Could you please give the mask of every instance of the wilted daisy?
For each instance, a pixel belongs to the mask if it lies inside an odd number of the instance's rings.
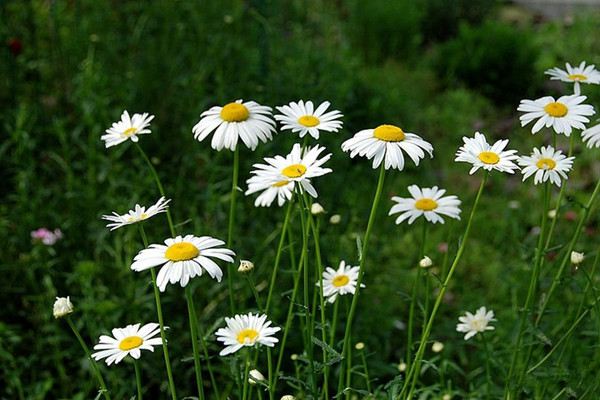
[[[295,133],[299,132],[300,139],[308,133],[317,140],[319,136],[320,131],[332,132],[336,132],[342,127],[342,123],[339,119],[343,116],[339,111],[335,110],[326,112],[330,105],[330,102],[326,101],[320,104],[315,111],[312,101],[305,102],[302,99],[298,102],[291,102],[287,105],[275,107],[283,114],[275,115],[274,118],[283,124],[281,130],[290,130]]]
[[[600,125],[596,125],[596,126],[590,128],[583,131],[582,134],[582,138],[583,140],[586,144],[588,148],[599,147],[600,147]]]
[[[487,311],[485,307],[480,307],[474,315],[469,312],[459,318],[460,323],[456,327],[457,332],[461,332],[466,333],[463,339],[467,340],[476,335],[477,333],[496,329],[488,324],[492,321],[496,321],[494,317],[494,312],[491,310]]]
[[[586,96],[572,95],[559,97],[556,101],[553,96],[547,96],[534,100],[521,100],[520,104],[517,110],[525,113],[520,118],[521,126],[525,126],[531,122],[537,120],[533,126],[531,131],[534,135],[544,127],[548,128],[550,127],[558,134],[562,133],[569,137],[573,129],[585,129],[585,123],[590,122],[587,117],[595,114],[594,108],[590,105],[580,103],[586,100]]]
[[[457,150],[455,161],[460,162],[467,162],[473,165],[469,173],[472,174],[480,168],[490,171],[494,169],[502,172],[513,173],[519,167],[513,162],[518,158],[516,150],[504,150],[508,143],[508,139],[496,141],[493,145],[488,144],[484,135],[476,131],[474,138],[463,137],[464,144]]]
[[[156,203],[147,209],[143,206],[136,204],[134,209],[125,214],[121,215],[115,212],[111,215],[103,215],[102,219],[112,222],[106,225],[111,231],[127,225],[133,224],[147,219],[159,213],[166,212],[168,204],[171,200],[164,197],[161,197]]]
[[[138,135],[151,133],[150,129],[146,129],[154,118],[154,115],[150,115],[147,113],[139,114],[135,113],[131,118],[127,111],[123,111],[120,121],[113,123],[111,128],[107,129],[105,135],[101,136],[101,140],[105,141],[105,147],[108,148],[117,145],[130,139],[134,142],[138,142]]]
[[[224,106],[215,106],[202,113],[200,121],[193,127],[194,138],[202,142],[208,135],[214,132],[211,142],[212,148],[218,151],[224,148],[235,151],[239,138],[250,150],[255,150],[260,141],[265,142],[272,139],[275,128],[275,122],[272,118],[271,107],[263,106],[253,101],[243,102],[243,100],[237,100]]]
[[[435,186],[431,188],[420,188],[416,185],[411,185],[407,189],[413,198],[392,197],[392,201],[397,203],[389,210],[389,215],[400,213],[396,220],[396,224],[399,224],[406,220],[411,224],[420,216],[424,216],[427,221],[433,223],[444,223],[443,215],[459,220],[461,211],[459,207],[461,203],[457,196],[453,195],[449,196],[443,196],[446,191]]]
[[[363,156],[373,160],[373,168],[377,168],[385,158],[385,169],[396,168],[394,169],[403,170],[405,165],[404,152],[418,165],[421,159],[425,157],[425,151],[432,157],[433,148],[431,144],[424,140],[419,136],[413,133],[406,133],[399,127],[392,125],[381,125],[373,129],[368,129],[360,131],[351,138],[342,143],[342,150],[346,152],[350,150],[350,157],[352,158],[357,155]]]
[[[353,294],[355,293],[360,267],[356,266],[346,266],[345,261],[341,260],[338,269],[336,270],[330,267],[327,267],[322,276],[323,288],[323,295],[327,298],[327,302],[334,303],[338,295]]]
[[[574,83],[574,90],[576,94],[580,94],[580,83],[593,84],[600,84],[600,71],[596,70],[594,65],[586,65],[586,61],[582,61],[579,66],[573,67],[568,63],[566,63],[566,71],[556,67],[545,71],[545,74],[549,75],[551,80],[559,80],[565,82]]]
[[[162,340],[160,337],[154,338],[160,331],[159,324],[155,323],[148,323],[140,328],[139,324],[129,325],[124,328],[116,328],[112,330],[113,337],[105,335],[100,336],[98,344],[94,346],[94,350],[99,350],[91,356],[97,361],[105,358],[106,365],[117,364],[129,355],[135,359],[139,359],[141,355],[141,350],[145,350],[154,351],[154,346],[162,345]]]
[[[267,321],[267,315],[262,315],[249,313],[244,315],[236,315],[232,318],[225,318],[227,327],[221,328],[215,333],[218,341],[222,342],[226,346],[219,354],[223,356],[233,353],[246,346],[253,346],[260,344],[273,348],[278,339],[271,336],[282,329],[279,327],[271,327],[271,321]]]
[[[567,180],[567,174],[572,168],[573,161],[576,157],[566,157],[560,150],[556,151],[552,146],[538,148],[534,148],[531,156],[521,156],[518,160],[519,165],[522,167],[521,171],[523,175],[523,181],[534,174],[534,184],[538,184],[549,180],[554,184],[561,187],[561,178]]]
[[[73,312],[74,308],[69,296],[65,297],[57,297],[53,306],[53,316],[56,318],[61,318]]]
[[[191,235],[186,235],[164,240],[165,245],[153,244],[146,249],[140,251],[135,257],[131,269],[138,272],[157,266],[162,266],[157,276],[157,285],[160,291],[164,291],[168,283],[172,284],[179,282],[181,287],[185,287],[191,278],[202,275],[204,269],[214,279],[220,282],[223,274],[222,269],[210,258],[214,258],[233,263],[235,254],[232,250],[225,248],[217,248],[225,243],[221,240],[206,236],[198,237]]]

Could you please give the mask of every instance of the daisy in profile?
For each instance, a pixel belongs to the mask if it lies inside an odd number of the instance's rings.
[[[141,355],[141,350],[145,350],[154,351],[154,346],[158,346],[162,345],[162,339],[159,337],[153,337],[160,333],[159,323],[148,323],[140,328],[140,323],[133,325],[129,325],[124,328],[116,328],[112,330],[113,337],[105,335],[100,336],[99,343],[94,346],[95,353],[91,355],[96,361],[105,359],[106,365],[117,364],[129,355],[135,359],[139,359]]]
[[[476,311],[475,315],[469,312],[459,318],[460,323],[457,324],[456,331],[465,333],[464,339],[467,340],[479,333],[496,329],[492,326],[488,324],[493,321],[496,321],[494,317],[494,312],[491,310],[487,311],[485,307],[481,307]]]
[[[202,275],[205,270],[214,280],[221,281],[223,273],[219,266],[211,259],[214,258],[233,263],[235,254],[232,250],[226,248],[218,247],[224,245],[223,241],[207,236],[198,237],[191,235],[186,235],[164,240],[165,245],[153,244],[146,249],[140,251],[135,257],[130,269],[137,272],[143,271],[156,266],[162,266],[157,276],[157,285],[162,293],[165,289],[168,283],[174,284],[179,281],[181,287],[185,287],[191,278]]]
[[[557,67],[545,71],[545,74],[549,75],[551,80],[558,80],[570,83],[574,83],[574,90],[575,94],[580,94],[580,83],[593,84],[600,84],[600,71],[596,70],[594,65],[586,65],[586,61],[582,61],[579,66],[573,67],[568,63],[566,63],[566,71]]]
[[[151,133],[150,129],[148,129],[150,122],[154,119],[154,115],[150,115],[147,113],[139,114],[135,113],[131,118],[127,111],[123,111],[120,121],[113,123],[111,128],[107,129],[105,135],[101,136],[101,140],[105,141],[105,147],[108,148],[117,145],[130,139],[134,142],[138,142],[138,135]]]
[[[298,132],[300,138],[304,137],[307,133],[316,139],[319,139],[320,131],[335,132],[342,128],[343,123],[339,119],[344,116],[337,110],[326,112],[330,105],[330,102],[326,101],[320,104],[315,110],[312,101],[305,102],[301,100],[298,102],[291,102],[287,105],[275,107],[282,113],[273,117],[282,124],[282,130],[290,130],[294,133]]]
[[[357,266],[346,266],[345,261],[341,260],[338,269],[336,270],[328,266],[322,275],[323,293],[329,303],[334,303],[338,295],[353,294],[355,293],[360,268]]]
[[[464,144],[457,150],[455,162],[467,162],[473,165],[469,173],[472,174],[480,168],[482,168],[488,171],[495,170],[512,174],[519,167],[513,162],[518,158],[516,150],[504,150],[508,143],[508,139],[496,141],[493,145],[488,144],[484,135],[476,131],[474,138],[463,137]]]
[[[275,128],[275,122],[272,118],[271,107],[263,106],[253,101],[236,100],[223,106],[215,106],[202,113],[200,121],[193,127],[194,138],[201,142],[213,132],[211,143],[212,148],[219,151],[224,148],[234,151],[239,139],[251,150],[255,150],[260,141],[265,142],[272,139]]]
[[[323,168],[322,165],[330,159],[331,153],[319,158],[326,147],[319,146],[309,147],[303,150],[300,144],[295,144],[287,156],[278,156],[264,158],[265,164],[254,164],[255,170],[251,171],[254,176],[247,181],[249,186],[246,195],[262,191],[262,198],[255,203],[259,205],[270,205],[274,199],[278,198],[278,204],[282,205],[285,201],[291,199],[291,195],[297,184],[301,190],[306,190],[312,197],[317,198],[317,193],[311,182],[311,178],[322,176],[333,171],[329,168]]]
[[[534,185],[550,180],[554,184],[559,187],[561,186],[561,179],[568,180],[567,174],[572,168],[573,161],[576,157],[566,157],[560,150],[556,151],[552,146],[538,148],[534,148],[530,156],[521,156],[518,160],[519,165],[522,167],[521,171],[523,175],[523,181],[534,175]]]
[[[417,166],[427,153],[432,157],[433,149],[432,145],[417,135],[413,133],[404,132],[401,128],[393,125],[381,125],[373,129],[368,129],[360,131],[351,138],[342,143],[342,150],[346,152],[350,150],[350,157],[353,158],[357,155],[363,156],[373,160],[373,169],[377,168],[384,160],[385,169],[395,168],[393,169],[403,170],[405,165],[405,158],[403,153],[407,154]]]
[[[570,135],[573,129],[585,130],[585,123],[590,122],[587,117],[595,114],[594,108],[590,105],[580,103],[586,100],[586,96],[572,95],[568,96],[563,96],[555,100],[553,96],[547,96],[534,100],[521,100],[520,104],[517,110],[525,113],[520,118],[521,126],[525,126],[537,119],[531,131],[534,135],[544,127],[548,128],[550,127],[558,134]]]
[[[143,206],[136,204],[134,209],[125,214],[120,215],[114,211],[112,215],[103,215],[102,219],[112,222],[106,225],[111,231],[127,225],[133,224],[150,218],[159,213],[166,212],[170,199],[165,199],[165,197],[161,197],[156,203],[147,209]]]
[[[596,148],[600,147],[600,125],[596,125],[596,126],[590,128],[583,131],[582,134],[582,138],[584,142],[585,142],[588,148],[591,148],[596,147]]]
[[[232,318],[225,318],[227,326],[216,331],[217,341],[223,342],[226,347],[219,353],[222,357],[233,353],[244,347],[251,347],[259,344],[272,347],[279,341],[273,335],[282,329],[279,327],[271,327],[271,321],[267,321],[267,315],[262,315],[249,313],[244,315],[237,314]]]
[[[392,201],[397,202],[390,210],[388,215],[400,213],[396,220],[397,225],[407,220],[408,224],[412,224],[418,217],[424,216],[427,221],[435,224],[436,222],[444,223],[442,215],[459,220],[461,211],[459,207],[462,202],[454,195],[448,196],[444,196],[446,190],[440,189],[436,186],[429,188],[420,188],[416,185],[410,185],[408,190],[412,197],[410,198],[392,197]]]

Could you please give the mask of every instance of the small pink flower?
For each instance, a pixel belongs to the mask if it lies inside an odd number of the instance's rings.
[[[54,245],[58,240],[62,239],[63,235],[61,230],[57,228],[53,231],[51,231],[46,228],[39,228],[31,232],[31,238],[35,241],[39,241],[45,245],[50,246]]]
[[[442,242],[438,244],[437,248],[440,253],[447,253],[448,251],[448,243],[446,242]]]

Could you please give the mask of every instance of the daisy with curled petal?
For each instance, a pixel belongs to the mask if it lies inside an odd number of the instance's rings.
[[[469,312],[459,318],[460,323],[456,327],[457,332],[461,332],[466,333],[463,339],[467,340],[474,336],[478,333],[496,329],[488,324],[491,322],[496,321],[493,310],[487,311],[485,307],[481,307],[476,311],[475,315]]]
[[[519,167],[513,162],[518,158],[516,150],[504,150],[508,143],[508,139],[496,141],[493,145],[488,144],[484,135],[476,131],[474,138],[463,137],[464,144],[457,150],[455,162],[467,162],[473,165],[469,173],[472,174],[480,168],[482,168],[488,171],[495,170],[512,174]]]
[[[341,260],[337,270],[330,267],[326,268],[322,275],[323,292],[323,296],[326,297],[328,302],[334,303],[338,295],[355,294],[356,288],[360,267],[356,266],[346,266],[345,261]],[[361,284],[361,288],[366,287]]]
[[[112,222],[106,225],[111,231],[127,225],[133,224],[150,218],[159,213],[166,212],[168,204],[171,200],[164,197],[161,197],[156,203],[147,209],[143,206],[136,204],[134,209],[129,211],[127,214],[120,215],[113,211],[113,215],[103,215],[102,219]]]
[[[523,181],[534,175],[534,185],[550,180],[554,184],[559,187],[561,186],[561,178],[567,180],[567,174],[572,168],[573,161],[576,157],[566,157],[560,150],[556,151],[552,146],[538,148],[534,148],[530,156],[521,156],[518,160],[519,165],[522,167],[521,171],[523,175]]]
[[[407,188],[412,198],[391,197],[396,204],[390,210],[388,215],[400,213],[396,220],[396,225],[408,220],[408,224],[412,224],[418,217],[424,216],[427,221],[435,224],[439,222],[443,224],[445,222],[441,215],[456,219],[460,219],[460,215],[461,211],[459,207],[461,203],[457,196],[443,196],[446,191],[435,186],[431,188],[420,188],[416,185],[412,185]]]
[[[112,127],[106,130],[106,135],[101,136],[101,140],[105,141],[105,147],[108,148],[117,145],[130,139],[134,142],[138,142],[138,135],[151,133],[150,129],[147,129],[150,123],[154,119],[154,115],[150,115],[147,113],[139,114],[135,113],[131,118],[129,114],[125,109],[121,116],[121,120],[112,124]]]
[[[597,125],[587,129],[582,132],[582,139],[586,144],[588,148],[596,147],[596,148],[600,147],[600,125]]]
[[[569,96],[563,96],[555,100],[552,96],[547,96],[534,100],[521,100],[520,104],[517,110],[525,113],[520,118],[521,126],[525,126],[531,122],[537,120],[533,126],[531,131],[534,135],[544,127],[548,128],[550,127],[558,134],[564,134],[569,137],[573,129],[585,130],[585,123],[590,122],[587,117],[595,114],[594,108],[590,105],[580,103],[586,100],[586,96],[571,95]]]
[[[221,240],[206,236],[198,237],[191,235],[186,235],[164,240],[165,245],[153,244],[146,249],[140,251],[135,257],[130,269],[137,272],[161,265],[162,267],[157,276],[157,285],[162,293],[165,289],[168,283],[174,284],[179,281],[181,287],[185,287],[191,278],[202,275],[204,270],[214,279],[220,282],[224,273],[211,258],[233,263],[235,254],[231,249],[217,247],[226,244]]]
[[[433,148],[431,144],[424,140],[419,136],[413,133],[406,133],[399,127],[392,125],[381,125],[373,129],[368,129],[360,131],[351,138],[342,143],[342,150],[346,152],[350,150],[350,157],[352,158],[357,155],[363,156],[373,160],[373,168],[375,169],[385,160],[384,166],[386,170],[392,168],[403,170],[405,165],[404,152],[408,155],[417,166],[422,158],[424,158],[426,152],[432,157]]]
[[[582,61],[579,66],[573,67],[568,63],[566,63],[566,71],[556,67],[545,71],[545,74],[549,75],[551,80],[559,80],[565,82],[574,83],[574,90],[576,94],[580,94],[580,83],[593,84],[600,84],[600,71],[596,70],[594,65],[586,65],[586,61]]]
[[[343,123],[339,120],[343,115],[337,110],[326,112],[330,105],[330,102],[326,101],[320,104],[315,111],[312,101],[305,102],[301,100],[298,102],[291,102],[287,105],[275,107],[283,114],[275,115],[274,118],[283,124],[281,130],[290,130],[295,133],[299,133],[300,138],[304,137],[307,133],[318,140],[320,131],[335,132],[342,128]]]
[[[263,106],[253,101],[236,100],[223,106],[215,106],[202,113],[200,121],[193,127],[194,138],[202,142],[208,135],[214,132],[211,142],[212,148],[219,151],[225,148],[234,151],[240,138],[250,150],[255,150],[260,141],[265,142],[272,139],[275,126],[271,113],[271,107]]]
[[[276,198],[277,200],[277,205],[281,207],[285,202],[291,200],[293,194],[295,183],[294,181],[282,180],[278,180],[271,173],[260,170],[256,170],[251,173],[256,174],[247,180],[248,190],[244,193],[247,195],[262,191],[262,192],[256,199],[254,205],[257,207],[269,207]]]
[[[267,315],[262,315],[249,313],[244,315],[237,314],[232,318],[225,318],[227,326],[216,331],[217,341],[223,342],[226,347],[219,353],[222,357],[233,353],[244,347],[251,347],[260,344],[273,348],[278,339],[272,336],[282,328],[278,327],[271,327],[271,321],[267,321]]]
[[[135,359],[139,359],[141,355],[141,350],[145,350],[154,351],[154,346],[162,345],[162,340],[160,337],[154,338],[160,331],[159,324],[155,323],[148,323],[140,328],[140,323],[133,325],[129,325],[124,328],[116,328],[112,330],[113,337],[105,335],[100,336],[99,343],[94,346],[94,350],[99,350],[91,355],[96,361],[105,359],[106,365],[117,364],[129,355]]]

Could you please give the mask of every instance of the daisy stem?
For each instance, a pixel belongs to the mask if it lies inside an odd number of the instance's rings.
[[[163,352],[171,396],[172,400],[176,400],[177,399],[175,386],[171,366],[165,330],[160,297],[160,292],[156,280],[156,273],[154,268],[150,268],[154,292],[156,307],[160,330]],[[138,224],[141,237],[145,248],[149,247],[148,240],[142,224]]]
[[[267,347],[268,375],[268,382],[269,398],[270,400],[274,400],[275,396],[275,393],[273,389],[271,384],[273,375],[273,370],[272,372],[273,367],[272,362],[272,352],[270,347]]]
[[[195,307],[193,301],[193,295],[191,285],[187,285],[185,289],[185,293],[187,305],[192,345],[193,351],[195,375],[197,388],[199,399],[204,399],[200,358],[198,347],[198,338],[197,317]]]
[[[338,319],[338,312],[340,300],[338,297],[335,302],[333,308],[333,313],[331,329],[330,334],[330,339],[329,346],[333,348],[335,344],[335,335],[337,327]]]
[[[227,245],[230,249],[232,246],[234,225],[235,221],[236,201],[238,186],[239,164],[239,146],[235,147],[234,154],[232,184],[230,199],[230,203],[228,227]],[[229,263],[228,287],[231,315],[235,314],[233,283],[233,271],[234,265]]]
[[[421,267],[417,265],[417,275],[413,283],[411,297],[411,301],[409,309],[409,316],[407,328],[407,352],[406,356],[407,368],[409,367],[412,360],[413,334],[414,322],[414,316],[416,305],[418,301],[418,296],[420,284],[422,278]],[[420,260],[424,255],[424,251],[427,232],[427,221],[423,217],[422,235],[417,256],[417,260]],[[427,317],[427,312],[425,309],[424,321]]]
[[[141,378],[141,374],[138,360],[134,360],[134,365],[136,380],[137,392],[137,396],[136,400],[142,400],[142,391]]]
[[[265,313],[268,315],[272,297],[273,292],[279,267],[280,260],[283,247],[285,241],[286,233],[292,209],[294,205],[292,201],[289,201],[287,206],[282,228],[280,238],[274,263],[273,271],[272,271],[267,300],[265,308]]]
[[[473,218],[480,200],[481,196],[489,175],[489,172],[486,171],[483,177],[472,208],[467,224],[466,228],[456,255],[445,279],[440,289],[424,330],[423,331],[415,358],[406,376],[406,380],[400,395],[401,399],[411,399],[413,395],[420,372],[421,365],[423,357],[435,318],[451,279],[464,252],[469,236],[472,225]],[[403,396],[408,389],[408,396],[404,397]]]
[[[355,294],[352,298],[352,302],[346,323],[342,352],[341,351],[342,357],[345,357],[351,344],[350,343],[351,328],[358,301],[361,286],[365,269],[365,263],[370,235],[373,227],[377,209],[383,189],[385,178],[385,163],[381,163],[380,172],[376,189],[363,241],[359,263],[359,273],[357,281]],[[344,380],[343,367],[343,361],[342,361],[339,378],[337,392],[340,393],[343,391]],[[350,360],[346,361],[350,364]]]
[[[489,347],[489,342],[487,339],[487,335],[483,331],[481,336],[486,358],[485,366],[486,370],[486,382],[487,380],[486,389],[486,398],[489,399],[490,397],[490,392],[492,384],[491,371],[490,363],[491,357],[491,353]]]
[[[90,350],[81,336],[78,330],[72,321],[69,315],[65,317],[68,324],[79,342],[87,357],[95,374],[101,389],[101,391],[106,400],[110,400],[110,396],[107,388],[103,378],[96,362],[92,359]]]
[[[248,389],[249,382],[248,381],[250,361],[250,353],[249,349],[245,349],[245,353],[244,362],[245,365],[244,370],[243,383],[243,387],[242,400],[246,400],[247,399]]]
[[[246,274],[246,279],[247,277],[248,284],[252,292],[259,310],[262,310],[263,308],[261,305],[260,299],[258,293],[256,289],[256,286],[252,277],[251,272]]]
[[[368,366],[364,350],[363,348],[361,351],[360,349],[361,360],[362,360],[365,377],[367,389],[370,395],[372,391],[369,374],[368,370]]]

